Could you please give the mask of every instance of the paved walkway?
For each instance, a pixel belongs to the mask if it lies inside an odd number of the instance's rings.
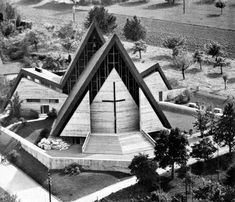
[[[1,187],[5,190],[11,194],[16,194],[20,202],[48,202],[49,200],[49,196],[48,192],[32,179],[20,170],[11,164],[0,164],[0,187]],[[52,202],[60,202],[53,195],[52,197]]]

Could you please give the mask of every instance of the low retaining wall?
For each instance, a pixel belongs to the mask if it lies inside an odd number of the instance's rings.
[[[116,161],[114,160],[96,159],[68,157],[53,157],[47,154],[46,151],[41,149],[35,145],[11,131],[1,126],[0,131],[1,135],[6,135],[11,137],[20,142],[23,149],[29,153],[35,158],[38,160],[48,168],[53,169],[62,169],[72,163],[77,163],[83,167],[85,169],[90,170],[111,171],[118,171],[128,173],[131,171],[128,168],[130,161],[118,160]]]

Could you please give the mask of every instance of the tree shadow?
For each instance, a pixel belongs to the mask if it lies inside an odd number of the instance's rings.
[[[235,4],[232,4],[228,6],[234,8],[235,6]]]
[[[121,6],[126,7],[137,6],[141,5],[146,4],[150,1],[148,0],[138,0],[138,1],[124,2],[118,4]]]
[[[235,83],[235,77],[233,78],[228,79],[227,83],[231,83],[229,84],[234,83]]]
[[[207,76],[209,78],[213,78],[211,79],[221,77],[221,74],[219,73],[214,72],[212,73],[208,73]]]
[[[203,71],[198,68],[192,68],[187,70],[186,69],[186,73],[193,74],[195,74],[198,73]]]
[[[220,17],[222,15],[218,14],[208,14],[207,17],[210,18]]]
[[[34,7],[34,8],[39,9],[51,10],[58,11],[65,11],[70,10],[71,12],[73,5],[73,4],[58,3],[54,2],[49,2],[51,3],[47,3],[41,6]]]
[[[215,0],[198,0],[200,1],[194,2],[194,4],[199,5],[209,5],[214,4]]]
[[[145,9],[153,10],[158,9],[165,9],[170,8],[177,7],[181,5],[181,3],[170,4],[166,2],[162,3],[160,3],[151,5],[144,8]]]
[[[31,5],[40,3],[42,0],[19,0],[21,1],[17,2],[17,4],[22,5]]]
[[[157,60],[160,61],[158,60],[167,61],[171,61],[172,59],[172,57],[168,55],[156,55],[158,56],[154,56],[149,59],[152,60]]]
[[[179,71],[180,70],[177,66],[172,63],[165,65],[162,66],[162,69],[166,70],[171,69],[171,70],[175,70]]]

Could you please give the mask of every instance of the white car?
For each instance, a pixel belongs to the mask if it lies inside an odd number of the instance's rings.
[[[188,105],[187,106],[191,108],[199,109],[199,106],[195,103],[188,103]]]
[[[223,110],[220,108],[214,108],[213,111],[214,114],[218,116],[222,116],[223,114]]]

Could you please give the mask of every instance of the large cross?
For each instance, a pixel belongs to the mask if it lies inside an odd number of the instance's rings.
[[[116,91],[115,82],[113,82],[113,100],[101,100],[104,102],[110,102],[114,104],[114,130],[116,134],[117,132],[117,124],[116,109],[116,103],[119,102],[125,101],[125,99],[116,100]]]

